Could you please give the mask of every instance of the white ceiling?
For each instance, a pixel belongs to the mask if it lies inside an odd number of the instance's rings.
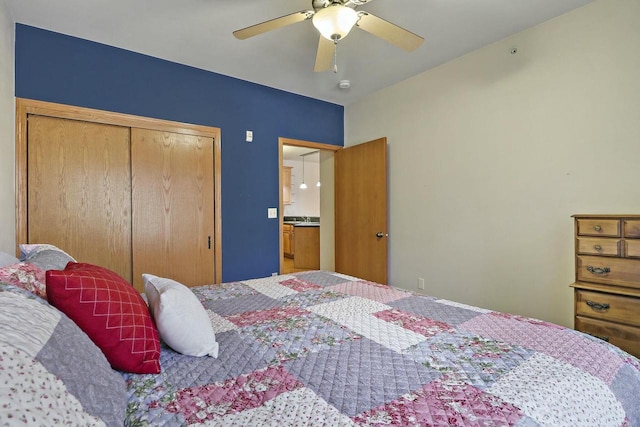
[[[356,28],[338,45],[338,72],[313,73],[318,34],[310,20],[241,41],[232,36],[232,31],[297,11],[312,9],[310,0],[6,0],[16,22],[34,26],[126,49],[342,105],[346,105],[362,97],[457,57],[588,3],[593,0],[374,0],[360,8],[425,37],[423,45],[411,54]],[[351,89],[338,89],[338,82],[344,79],[351,80]]]
[[[283,145],[283,159],[293,161],[302,161],[302,156],[305,156],[305,161],[314,162],[319,162],[319,151],[316,149],[312,149],[304,147],[300,147],[287,145]]]

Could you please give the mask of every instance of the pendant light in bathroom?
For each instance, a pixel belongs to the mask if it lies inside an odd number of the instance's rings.
[[[299,187],[301,189],[307,189],[307,185],[305,183],[305,179],[304,181],[305,174],[304,170],[305,170],[304,166],[305,162],[305,155],[301,155],[303,163],[302,167],[303,171],[302,178],[302,182]]]

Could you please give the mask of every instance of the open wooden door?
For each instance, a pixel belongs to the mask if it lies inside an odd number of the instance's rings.
[[[335,153],[335,203],[336,207],[335,226],[335,255],[336,271],[387,285],[387,273],[387,156],[386,137],[343,149]]]

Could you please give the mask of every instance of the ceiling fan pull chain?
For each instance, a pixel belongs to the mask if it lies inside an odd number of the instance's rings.
[[[335,40],[334,41],[334,61],[333,72],[336,73],[337,73],[338,68],[337,65],[337,47],[338,43],[337,39]]]

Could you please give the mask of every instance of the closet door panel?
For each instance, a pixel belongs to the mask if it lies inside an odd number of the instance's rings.
[[[129,148],[130,128],[87,122],[33,115],[28,118],[28,206],[27,213],[29,243],[49,243],[60,247],[79,261],[99,265],[115,271],[127,280],[131,282],[131,197],[130,152]]]
[[[148,273],[173,279],[188,286],[195,286],[214,283],[214,185],[213,138],[142,129],[132,129],[131,146],[132,159],[133,255],[134,286],[139,290],[143,289],[142,273]]]

